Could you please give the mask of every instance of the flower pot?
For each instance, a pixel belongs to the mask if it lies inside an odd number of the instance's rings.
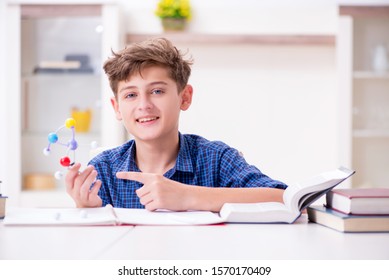
[[[185,29],[187,20],[183,18],[162,18],[161,20],[164,31],[182,31]]]

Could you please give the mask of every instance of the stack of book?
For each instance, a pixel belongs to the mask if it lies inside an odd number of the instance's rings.
[[[5,206],[7,197],[2,195],[1,190],[1,185],[2,181],[0,181],[0,219],[3,219],[5,216]]]
[[[389,188],[361,188],[357,189],[334,189],[326,194],[326,205],[322,206],[310,206],[307,211],[309,220],[311,221],[342,232],[389,232]]]

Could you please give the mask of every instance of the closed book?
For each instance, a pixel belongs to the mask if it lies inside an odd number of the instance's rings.
[[[357,188],[353,189],[334,189],[327,193],[326,197],[327,207],[331,208],[346,214],[369,215],[389,215],[389,188]]]
[[[327,207],[321,206],[311,206],[307,208],[308,218],[311,222],[317,223],[322,225],[336,230],[342,232],[389,232],[389,215],[357,215],[345,214]]]
[[[7,197],[3,196],[0,193],[0,219],[3,219],[5,216],[5,209],[6,201]]]

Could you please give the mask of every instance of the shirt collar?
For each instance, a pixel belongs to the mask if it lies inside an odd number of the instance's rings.
[[[184,136],[180,133],[179,134],[179,151],[175,165],[171,171],[176,172],[174,171],[179,171],[193,173],[193,165],[190,154],[190,150],[189,145],[186,140]],[[129,150],[126,153],[129,159],[129,165],[127,169],[127,170],[131,171],[135,171],[139,172],[140,171],[136,164],[135,159],[135,155],[136,147],[134,139],[131,146],[130,144]]]

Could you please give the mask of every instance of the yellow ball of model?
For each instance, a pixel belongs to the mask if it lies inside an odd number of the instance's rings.
[[[66,118],[65,125],[66,127],[70,129],[70,128],[75,127],[76,121],[72,118],[68,118],[67,120]]]

